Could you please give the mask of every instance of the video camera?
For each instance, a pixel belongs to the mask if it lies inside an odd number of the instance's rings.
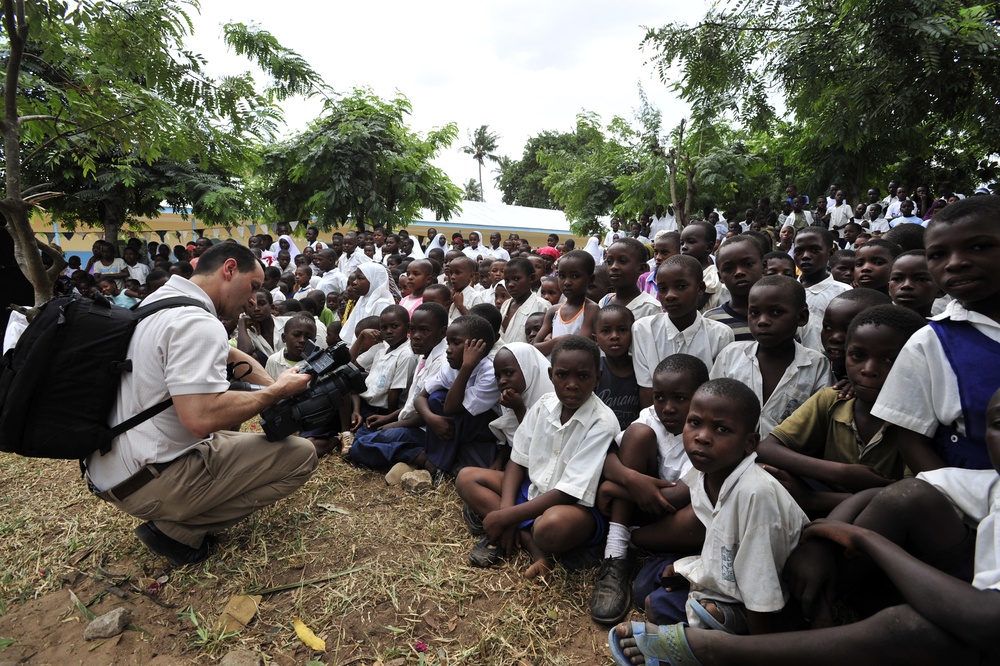
[[[303,352],[304,358],[302,371],[314,377],[308,389],[297,395],[283,400],[261,411],[261,425],[268,441],[275,441],[286,438],[296,432],[313,430],[326,427],[341,419],[343,407],[347,407],[346,414],[350,414],[350,396],[352,392],[361,393],[366,389],[364,370],[352,362],[348,345],[342,341],[325,349],[321,349],[308,340]]]

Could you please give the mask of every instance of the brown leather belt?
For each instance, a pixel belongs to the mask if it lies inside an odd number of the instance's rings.
[[[88,478],[88,487],[94,495],[103,500],[121,502],[142,488],[152,480],[159,477],[161,473],[176,461],[176,460],[164,463],[153,463],[144,467],[138,472],[124,481],[106,491],[98,491]]]

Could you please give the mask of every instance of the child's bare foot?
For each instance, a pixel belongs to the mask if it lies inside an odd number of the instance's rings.
[[[608,640],[612,655],[616,664],[623,666],[643,666],[648,658],[656,663],[667,663],[679,666],[694,666],[700,664],[692,651],[687,639],[684,625],[659,626],[651,623],[627,622],[618,625],[609,632]]]
[[[308,438],[313,444],[316,449],[317,457],[321,458],[330,453],[334,450],[334,442],[326,438]]]
[[[540,578],[540,579],[544,580],[552,570],[552,565],[548,558],[540,558],[532,563],[524,573],[525,578],[530,579]]]

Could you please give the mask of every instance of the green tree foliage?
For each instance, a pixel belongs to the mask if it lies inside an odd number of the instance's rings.
[[[431,160],[457,138],[457,127],[451,123],[422,136],[408,128],[405,122],[412,109],[409,102],[402,94],[385,101],[368,90],[356,89],[352,94],[327,102],[322,116],[311,124],[307,130],[265,152],[262,170],[264,199],[271,203],[268,217],[276,221],[314,219],[326,228],[353,220],[361,229],[367,223],[396,228],[407,225],[423,207],[433,210],[438,219],[449,219],[464,194]]]
[[[964,187],[996,177],[996,161],[991,158],[1000,142],[1000,30],[1000,5],[966,0],[733,0],[716,4],[697,25],[674,23],[648,31],[644,41],[661,78],[692,106],[692,126],[698,128],[729,117],[756,137],[772,137],[771,146],[781,150],[785,163],[778,171],[805,190],[825,190],[829,182],[839,182],[854,194],[898,171],[929,179],[965,178]],[[792,124],[781,124],[775,100],[789,112]]]
[[[488,125],[482,125],[473,132],[469,132],[469,145],[463,147],[462,151],[466,154],[471,155],[478,164],[479,174],[480,201],[484,201],[482,171],[486,158],[497,163],[500,159],[496,152],[500,136],[489,130]]]
[[[471,201],[478,202],[482,201],[481,190],[481,186],[475,178],[471,178],[465,183],[463,198],[466,201]]]
[[[548,168],[540,163],[539,156],[542,152],[550,154],[562,152],[572,155],[580,153],[585,145],[580,136],[573,132],[561,132],[545,131],[527,140],[521,160],[511,160],[509,166],[505,168],[498,181],[498,186],[502,193],[502,200],[505,204],[550,209],[559,209],[543,180],[548,174]]]
[[[3,142],[5,197],[0,203],[6,231],[13,236],[17,263],[34,287],[36,304],[49,299],[54,278],[61,269],[62,259],[35,239],[28,220],[33,207],[63,195],[46,176],[55,175],[67,182],[95,178],[91,189],[99,191],[120,176],[120,185],[147,183],[151,192],[159,192],[153,182],[169,172],[195,195],[191,169],[218,176],[219,172],[239,173],[253,142],[274,136],[282,117],[275,103],[289,95],[322,90],[322,81],[304,62],[261,30],[238,25],[227,26],[225,38],[229,46],[257,61],[271,80],[260,93],[250,72],[214,78],[206,74],[204,58],[184,47],[184,39],[193,31],[189,13],[199,8],[194,0],[135,0],[111,3],[87,0],[75,3],[4,1],[2,8],[3,38],[4,110],[0,125]],[[207,209],[223,210],[224,186],[202,201]],[[37,250],[53,255],[54,266],[46,272]],[[97,178],[99,167],[123,172],[114,177]],[[144,174],[138,173],[157,162],[163,163]],[[129,207],[128,197],[119,205]]]

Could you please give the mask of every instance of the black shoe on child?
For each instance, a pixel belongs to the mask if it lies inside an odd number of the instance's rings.
[[[483,568],[489,568],[496,565],[502,564],[504,560],[502,550],[499,545],[491,545],[487,536],[483,536],[473,547],[469,556],[469,561],[472,566]]]
[[[486,533],[483,525],[483,521],[471,508],[468,504],[463,504],[463,508],[462,512],[463,518],[468,529],[473,536],[480,536]]]
[[[593,620],[599,623],[608,625],[615,624],[623,620],[629,613],[632,603],[632,578],[633,566],[631,557],[605,558],[601,563],[591,600],[591,612]]]
[[[206,537],[199,548],[192,547],[175,540],[160,531],[153,522],[147,522],[135,528],[135,534],[153,553],[166,558],[173,567],[179,567],[187,565],[200,563],[208,558],[212,551],[213,539]]]

